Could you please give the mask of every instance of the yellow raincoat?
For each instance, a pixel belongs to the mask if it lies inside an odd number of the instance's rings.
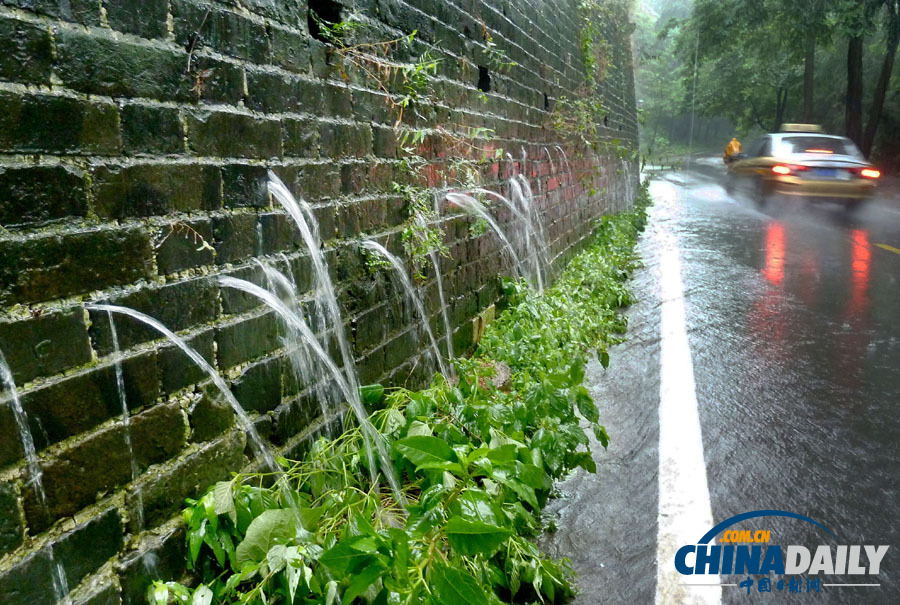
[[[736,138],[732,138],[725,150],[723,158],[726,163],[735,155],[742,152],[742,145]]]

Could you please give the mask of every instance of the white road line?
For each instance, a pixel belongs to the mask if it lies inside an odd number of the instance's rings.
[[[656,603],[660,605],[677,604],[720,604],[722,595],[721,588],[698,589],[681,585],[688,578],[675,571],[674,560],[677,549],[685,544],[693,544],[713,526],[691,356],[687,332],[679,251],[676,239],[664,226],[672,220],[664,220],[655,229],[661,304],[661,361],[659,420],[659,493]],[[670,183],[656,182],[651,190],[657,200],[657,218],[671,218],[677,211],[678,189]],[[719,575],[696,575],[689,578],[699,583],[722,584]]]

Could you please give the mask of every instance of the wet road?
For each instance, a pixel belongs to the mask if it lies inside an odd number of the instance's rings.
[[[656,201],[640,249],[646,266],[635,275],[633,286],[640,301],[630,309],[629,341],[613,350],[610,370],[591,367],[592,388],[613,441],[608,451],[597,448],[598,475],[577,474],[562,485],[563,496],[550,510],[560,528],[543,543],[554,554],[570,556],[579,575],[580,603],[743,603],[747,602],[900,603],[900,263],[900,197],[890,188],[850,220],[835,206],[802,204],[758,208],[750,201],[724,193],[721,164],[713,158],[696,162],[690,172],[660,174],[651,189]],[[696,542],[714,524],[738,514],[759,509],[790,511],[816,520],[835,536],[802,521],[772,517],[742,522],[733,529],[771,530],[771,544],[807,546],[814,553],[816,545],[890,545],[879,575],[819,575],[820,591],[807,594],[807,576],[797,576],[804,592],[794,595],[773,585],[771,594],[734,586],[686,587],[701,580],[674,573],[673,554],[677,546]],[[705,576],[704,580],[735,585],[747,576]],[[824,586],[850,583],[878,583],[878,587]]]

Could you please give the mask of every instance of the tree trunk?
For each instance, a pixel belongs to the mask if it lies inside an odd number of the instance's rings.
[[[786,107],[788,92],[787,88],[779,88],[776,92],[777,97],[776,104],[776,111],[774,127],[772,131],[774,132],[778,131],[783,123]]]
[[[816,45],[817,41],[816,30],[811,26],[807,31],[804,73],[803,98],[803,122],[810,123],[813,119],[815,61]]]
[[[891,23],[888,36],[886,53],[883,60],[881,71],[872,102],[868,120],[861,147],[866,158],[870,155],[881,116],[885,98],[890,82],[895,58],[900,40],[900,26]]]
[[[846,136],[852,140],[859,146],[862,141],[862,107],[863,85],[862,75],[863,41],[863,36],[854,36],[849,39],[847,59],[847,86],[845,110],[845,120]]]

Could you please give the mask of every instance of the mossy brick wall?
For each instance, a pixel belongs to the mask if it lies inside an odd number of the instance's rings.
[[[180,333],[227,378],[234,393],[275,449],[295,454],[326,424],[308,390],[290,377],[275,316],[247,298],[219,288],[215,277],[229,274],[263,283],[255,258],[266,257],[310,289],[310,262],[294,227],[266,193],[266,173],[271,168],[315,208],[363,382],[420,382],[427,372],[397,295],[384,275],[370,276],[355,242],[365,231],[399,250],[398,229],[407,212],[390,185],[403,178],[391,113],[378,87],[351,69],[346,80],[323,44],[309,36],[306,0],[0,0],[0,346],[10,363],[40,458],[48,501],[42,506],[31,487],[8,394],[0,406],[0,603],[52,603],[52,565],[60,564],[76,604],[140,603],[149,576],[178,577],[183,571],[183,536],[176,517],[183,500],[250,463],[245,434],[197,369],[155,334],[123,318],[117,319],[133,449],[140,476],[133,480],[117,386],[108,317],[84,309],[87,301],[110,301],[146,312]],[[343,11],[365,14],[373,39],[387,39],[418,30],[419,52],[429,45],[442,60],[434,104],[406,115],[404,127],[489,127],[515,160],[483,165],[483,185],[501,191],[513,170],[530,179],[557,266],[583,245],[594,219],[625,200],[620,160],[575,149],[554,133],[548,109],[584,85],[575,0],[346,0]],[[451,255],[441,261],[457,352],[472,345],[471,319],[500,297],[496,275],[505,269],[498,244],[493,236],[470,237],[470,219],[447,211],[442,221]],[[636,127],[627,18],[606,22],[613,65],[601,87],[609,112],[603,137],[632,142]],[[518,66],[498,74],[485,58],[483,27]],[[443,331],[433,274],[422,287],[439,338]],[[439,138],[430,138],[421,150],[436,167],[448,158]],[[491,90],[483,98],[477,89],[479,65],[491,69]]]

